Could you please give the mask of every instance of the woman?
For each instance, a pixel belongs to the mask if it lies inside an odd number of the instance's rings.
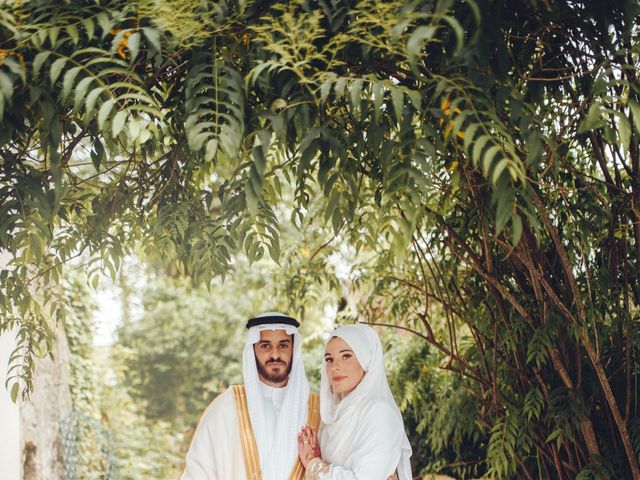
[[[298,437],[299,454],[306,471],[305,480],[384,480],[397,473],[399,480],[412,480],[410,462],[411,448],[405,433],[401,414],[391,393],[386,377],[381,343],[376,331],[363,323],[336,328],[325,347],[324,365],[321,371],[320,407],[322,421],[318,435],[309,427],[304,427]]]

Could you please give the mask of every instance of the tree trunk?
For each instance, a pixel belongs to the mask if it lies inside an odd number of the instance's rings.
[[[64,462],[61,438],[60,418],[71,411],[72,406],[70,388],[69,350],[64,329],[58,328],[52,347],[52,355],[38,360],[36,364],[33,393],[29,399],[21,404],[21,428],[22,434],[23,480],[54,480],[64,478]]]

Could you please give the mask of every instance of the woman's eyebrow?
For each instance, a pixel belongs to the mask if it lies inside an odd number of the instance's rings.
[[[350,349],[344,349],[346,350],[342,350],[338,353],[349,352],[354,352]]]

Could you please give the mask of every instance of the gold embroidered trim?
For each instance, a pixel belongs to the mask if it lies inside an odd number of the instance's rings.
[[[317,457],[308,462],[305,476],[305,480],[318,480],[324,475],[328,473],[330,469],[330,464],[326,463],[321,458]]]
[[[316,393],[311,393],[309,398],[308,405],[307,423],[314,428],[317,429],[320,423],[319,402],[319,397]],[[298,458],[293,470],[290,475],[288,480],[303,480],[305,475],[305,470],[299,458]]]
[[[234,385],[231,387],[235,398],[238,415],[238,426],[239,428],[247,478],[251,480],[261,480],[262,477],[258,452],[248,410],[246,391],[244,385]],[[307,423],[317,429],[320,423],[319,402],[319,396],[311,392],[308,403],[308,410]],[[288,479],[291,480],[303,480],[305,472],[304,467],[298,458]]]
[[[238,418],[238,426],[240,435],[247,478],[251,480],[261,480],[262,478],[258,452],[248,410],[247,400],[244,385],[235,385],[231,387],[235,398]]]

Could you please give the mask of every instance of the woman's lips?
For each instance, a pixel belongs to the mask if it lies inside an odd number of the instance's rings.
[[[337,382],[338,382],[342,381],[348,377],[345,376],[337,376],[332,378],[332,381]]]

